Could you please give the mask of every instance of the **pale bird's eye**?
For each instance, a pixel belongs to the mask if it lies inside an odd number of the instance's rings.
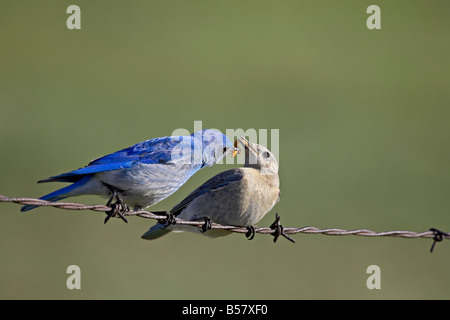
[[[266,151],[266,152],[263,153],[263,155],[265,158],[269,158],[270,157],[270,153]]]

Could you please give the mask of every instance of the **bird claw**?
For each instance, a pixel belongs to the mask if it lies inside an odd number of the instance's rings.
[[[109,200],[106,205],[107,206],[111,208],[112,209],[106,212],[107,216],[104,221],[105,225],[109,220],[110,218],[115,216],[118,215],[124,222],[128,223],[128,222],[123,213],[130,211],[129,207],[127,205],[119,195],[116,189],[113,187],[105,183],[103,183],[110,191],[111,192],[111,196]],[[115,199],[117,199],[116,200],[115,204],[111,202]]]
[[[253,240],[254,236],[255,236],[256,230],[254,226],[248,226],[247,229],[248,230],[247,233],[245,233],[246,238],[249,240]]]
[[[114,203],[109,206],[112,209],[106,212],[107,216],[104,221],[105,225],[108,222],[111,217],[114,217],[118,215],[124,222],[128,223],[127,219],[125,218],[124,213],[130,211],[129,207],[126,204],[118,202]]]
[[[210,218],[206,216],[203,219],[205,222],[202,226],[200,230],[203,234],[204,233],[207,231],[212,229],[212,222],[211,218]]]
[[[280,223],[280,217],[277,212],[275,221],[271,224],[270,228],[274,230],[275,231],[271,234],[275,237],[274,238],[273,240],[275,244],[280,235],[284,237],[290,241],[294,243],[296,241],[284,233],[284,229],[282,225]]]
[[[176,218],[174,214],[168,211],[164,211],[162,212],[153,212],[159,214],[164,215],[167,217],[163,219],[159,219],[158,222],[161,224],[168,225],[166,226],[176,224]]]

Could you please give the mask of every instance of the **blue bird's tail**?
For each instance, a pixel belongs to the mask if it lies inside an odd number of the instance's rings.
[[[75,195],[71,192],[83,185],[88,181],[88,176],[85,176],[84,178],[68,186],[55,191],[40,198],[41,200],[45,200],[53,202],[54,202],[58,201]],[[32,205],[24,205],[20,210],[21,212],[25,212],[36,208],[40,206]]]
[[[157,223],[149,229],[146,233],[141,236],[142,239],[151,240],[153,240],[161,237],[165,235],[170,232],[170,229],[167,228],[167,225]]]

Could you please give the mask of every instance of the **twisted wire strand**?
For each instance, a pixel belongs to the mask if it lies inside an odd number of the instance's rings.
[[[276,236],[274,242],[279,235],[285,236],[289,241],[296,242],[287,234],[318,234],[334,236],[344,236],[351,235],[371,237],[382,237],[386,236],[391,237],[414,238],[429,238],[434,239],[433,248],[436,242],[445,239],[450,239],[450,233],[445,233],[436,229],[432,229],[422,232],[418,232],[397,230],[393,231],[377,232],[366,229],[347,230],[336,228],[330,228],[324,229],[308,226],[298,228],[288,227],[283,227],[275,223],[270,227],[255,227],[253,232],[261,234],[270,234]],[[111,208],[104,205],[88,205],[79,203],[67,202],[54,202],[33,198],[28,198],[20,197],[12,198],[0,195],[0,202],[10,202],[25,205],[48,206],[69,210],[88,210],[100,212],[109,212]],[[142,218],[153,219],[162,221],[168,218],[164,215],[160,215],[144,210],[127,211],[122,214],[125,216],[137,216]],[[211,229],[218,229],[227,230],[231,232],[248,234],[249,230],[247,227],[228,226],[211,222]],[[175,223],[181,225],[186,225],[195,226],[201,228],[205,225],[205,221],[191,221],[183,220],[179,218],[175,218]],[[279,217],[277,213],[277,222],[279,222]]]

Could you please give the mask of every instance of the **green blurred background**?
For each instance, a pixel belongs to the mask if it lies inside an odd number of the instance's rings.
[[[427,231],[431,226],[449,231],[450,96],[449,63],[450,2],[446,1],[157,1],[57,1],[2,1],[0,5],[0,194],[16,197],[38,197],[65,184],[36,184],[37,180],[84,166],[92,159],[153,137],[169,135],[177,128],[193,129],[194,120],[201,120],[204,128],[280,129],[280,157],[281,201],[258,225],[270,226],[277,211],[286,227],[304,226],[371,229],[377,231],[400,230]],[[153,243],[139,238],[154,221],[131,217],[127,225],[116,218],[104,226],[102,213],[66,211],[44,207],[23,215],[18,205],[2,203],[0,209],[0,299],[446,299],[450,298],[450,242],[439,243],[430,255],[431,240],[390,238],[336,237],[317,235],[295,235],[296,245],[281,238],[275,245],[270,236],[257,235],[252,242],[237,234],[213,240],[194,234],[171,234]],[[226,165],[203,169],[176,193],[151,209],[167,210],[212,175],[237,165]],[[75,264],[81,267],[81,290],[66,289],[66,267]],[[81,6],[81,30],[66,29],[67,7],[73,3]],[[381,30],[368,30],[366,8],[373,3],[381,7]],[[381,290],[367,290],[367,266],[375,264],[381,267]],[[72,199],[84,203],[106,203],[95,196]]]

